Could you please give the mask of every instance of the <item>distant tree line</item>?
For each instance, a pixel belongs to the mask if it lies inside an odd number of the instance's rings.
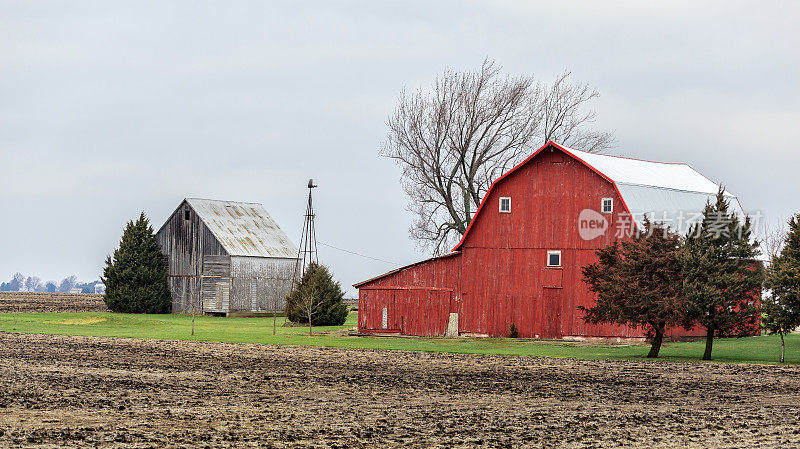
[[[102,284],[99,280],[88,282],[79,282],[76,275],[71,275],[58,282],[52,280],[44,282],[37,276],[26,276],[19,272],[16,272],[9,281],[0,283],[0,291],[5,292],[16,292],[23,291],[32,292],[67,293],[75,288],[80,288],[82,293],[95,293],[95,285]]]

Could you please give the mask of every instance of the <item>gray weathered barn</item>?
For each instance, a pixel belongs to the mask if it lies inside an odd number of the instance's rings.
[[[297,263],[298,250],[267,212],[261,204],[187,198],[177,208],[157,233],[157,238],[168,261],[168,273],[172,296],[172,313],[191,313],[193,297],[197,313],[224,314],[232,312],[267,312],[283,310]]]

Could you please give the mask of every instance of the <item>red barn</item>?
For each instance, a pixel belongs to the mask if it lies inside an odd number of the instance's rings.
[[[465,335],[507,337],[511,325],[515,324],[520,337],[547,338],[582,337],[642,337],[642,330],[607,324],[593,325],[584,322],[578,306],[592,306],[594,297],[582,280],[581,268],[596,260],[595,250],[619,238],[627,238],[646,213],[653,220],[663,221],[681,233],[698,220],[707,201],[717,193],[719,186],[685,164],[660,163],[582,152],[549,142],[531,156],[496,180],[489,189],[462,239],[449,254],[419,262],[354,285],[359,291],[358,329],[367,333],[391,333],[422,336]],[[726,193],[736,214],[744,214],[735,196]],[[700,333],[673,329],[670,336]]]

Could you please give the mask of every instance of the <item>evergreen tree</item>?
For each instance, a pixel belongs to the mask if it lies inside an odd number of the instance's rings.
[[[346,320],[348,312],[347,306],[342,301],[344,294],[339,283],[334,281],[332,276],[327,267],[312,262],[306,269],[298,285],[287,298],[286,307],[287,317],[293,322],[319,326],[330,325],[342,325]]]
[[[584,281],[589,285],[589,290],[597,294],[596,303],[592,308],[578,307],[585,312],[584,321],[595,324],[602,322],[642,328],[652,343],[648,358],[657,358],[666,328],[682,324],[684,307],[680,279],[681,273],[679,255],[681,244],[680,238],[666,227],[652,223],[645,217],[643,231],[635,233],[632,239],[613,243],[596,251],[599,261],[583,268]]]
[[[784,335],[791,332],[800,325],[800,213],[789,220],[789,230],[785,240],[785,244],[780,254],[774,258],[768,272],[765,287],[769,293],[765,299],[764,308],[763,326],[770,334],[779,334],[781,339],[781,351],[780,362],[783,363],[785,359],[785,348]]]
[[[681,256],[683,279],[683,288],[687,303],[686,328],[698,323],[706,329],[706,344],[703,360],[710,360],[714,337],[733,336],[739,337],[752,334],[757,328],[763,271],[761,264],[755,260],[758,250],[758,244],[751,236],[751,224],[748,216],[742,221],[729,210],[729,204],[724,195],[724,190],[720,188],[714,204],[707,203],[703,213],[703,219],[689,230]]]
[[[107,287],[104,299],[109,309],[115,312],[134,313],[169,313],[171,305],[171,295],[167,279],[167,263],[147,218],[142,212],[137,222],[129,221],[123,233],[119,247],[114,251],[113,256],[108,256],[101,281]]]

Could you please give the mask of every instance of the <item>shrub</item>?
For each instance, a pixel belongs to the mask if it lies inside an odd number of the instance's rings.
[[[286,315],[292,322],[301,323],[309,323],[310,315],[312,325],[320,326],[331,325],[342,325],[346,320],[348,312],[347,306],[342,302],[344,293],[341,288],[339,283],[334,280],[328,268],[322,265],[312,262],[307,268],[295,290],[288,296],[286,304]]]
[[[510,327],[509,336],[509,338],[518,338],[518,332],[517,328],[513,322]]]

